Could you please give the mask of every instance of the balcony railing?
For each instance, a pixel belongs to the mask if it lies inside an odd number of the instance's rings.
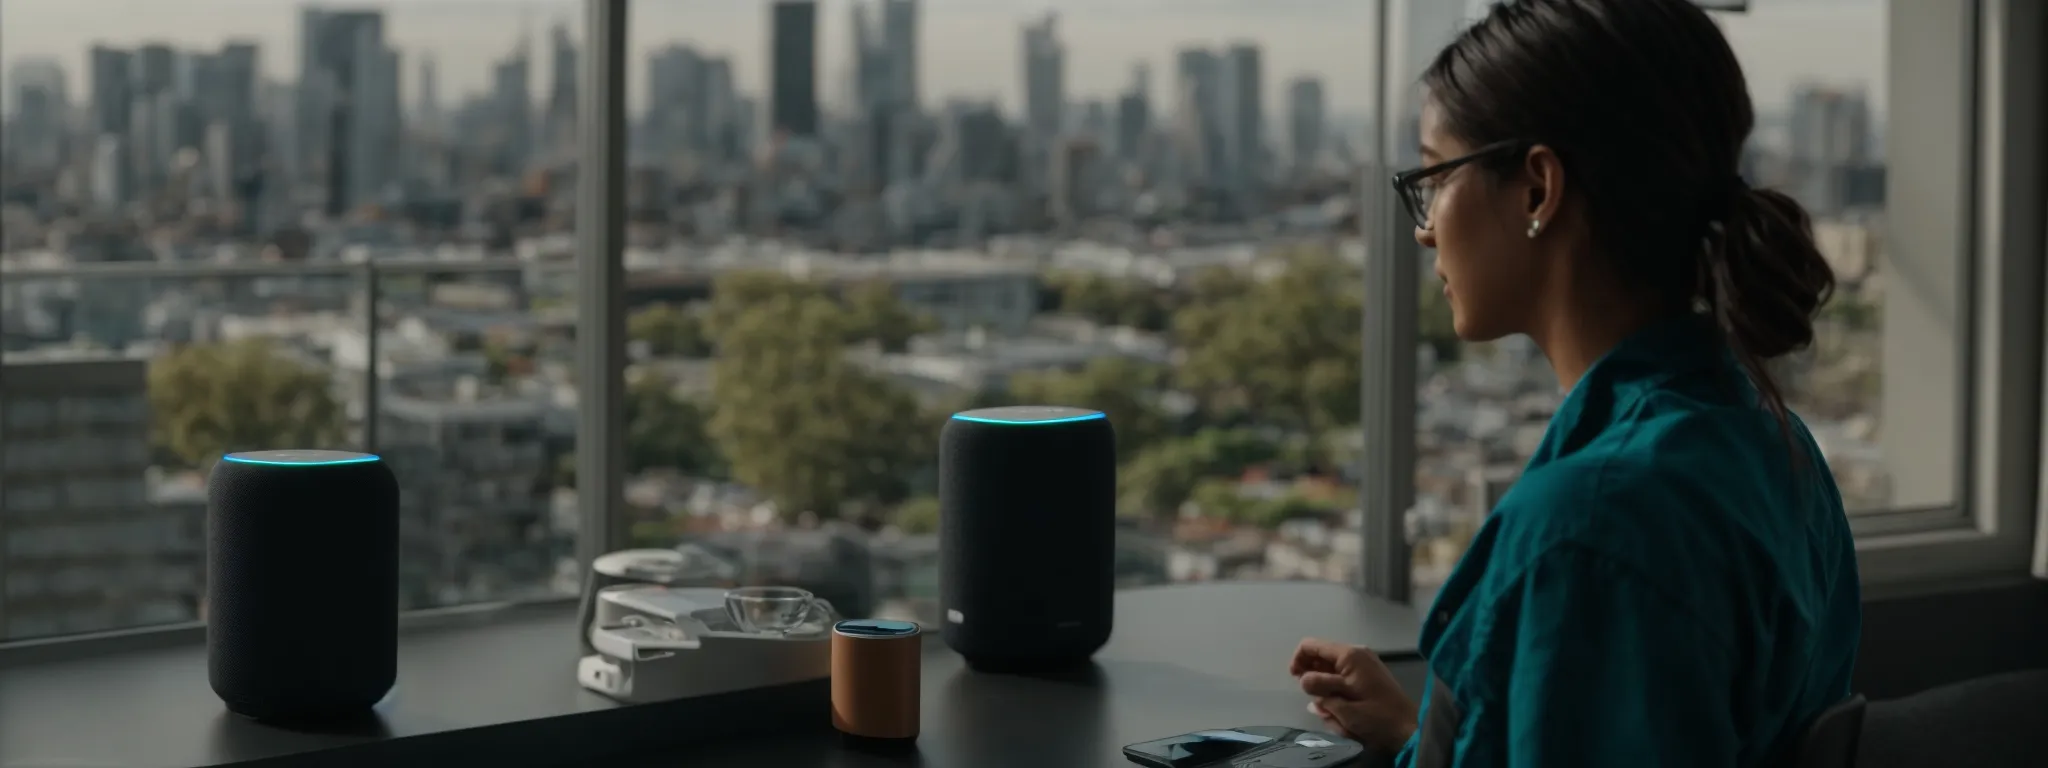
[[[576,265],[569,262],[526,261],[509,259],[465,261],[408,258],[338,262],[167,263],[163,262],[117,262],[79,263],[53,267],[0,265],[0,294],[11,298],[24,284],[137,280],[196,280],[220,278],[336,277],[360,279],[361,330],[365,345],[361,448],[369,452],[377,451],[382,387],[374,385],[385,376],[381,341],[385,328],[384,278],[493,274],[525,274],[527,287],[549,278],[570,281],[561,293],[573,296]]]

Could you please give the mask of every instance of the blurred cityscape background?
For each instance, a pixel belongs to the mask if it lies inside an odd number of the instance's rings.
[[[762,35],[683,27],[632,63],[627,266],[630,320],[627,497],[636,545],[683,548],[704,583],[788,583],[809,587],[850,612],[929,617],[936,596],[933,446],[946,414],[965,407],[1036,401],[1105,409],[1120,437],[1120,580],[1128,585],[1211,579],[1353,579],[1362,558],[1357,516],[1362,278],[1359,184],[1382,184],[1362,111],[1376,73],[1366,47],[1341,71],[1281,70],[1254,11],[1226,39],[1190,34],[1168,58],[1131,57],[1124,85],[1107,93],[1069,87],[1070,28],[1091,23],[1088,4],[1033,4],[971,43],[1007,63],[1010,99],[933,90],[925,20],[947,11],[910,0],[779,0],[746,5]],[[293,15],[289,40],[224,35],[209,44],[107,40],[75,55],[6,59],[0,171],[0,641],[202,619],[204,474],[224,451],[286,447],[360,447],[386,456],[403,483],[404,606],[414,608],[559,595],[575,591],[575,199],[582,43],[574,3],[551,2],[477,18],[502,39],[480,90],[444,88],[435,49],[394,44],[395,14],[379,8],[245,5],[249,13]],[[1843,280],[1814,349],[1784,364],[1796,407],[1818,434],[1852,508],[1876,511],[1894,502],[1879,443],[1884,177],[1880,70],[1855,82],[1772,73],[1792,86],[1758,105],[1764,121],[1742,169],[1754,184],[1790,190],[1815,213],[1821,247]],[[1421,289],[1417,500],[1409,520],[1418,585],[1438,582],[1536,443],[1560,395],[1543,359],[1524,339],[1462,345],[1434,286]],[[1446,39],[1466,9],[1404,19],[1409,39]],[[1367,4],[1331,21],[1366,28]],[[1389,126],[1412,145],[1413,116]],[[13,0],[0,23],[23,33]]]

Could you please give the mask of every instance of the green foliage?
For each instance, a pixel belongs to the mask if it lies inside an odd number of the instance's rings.
[[[929,534],[938,532],[940,517],[940,504],[938,498],[931,496],[920,496],[911,499],[898,506],[893,515],[893,522],[904,534]]]
[[[1848,292],[1837,292],[1819,311],[1819,319],[1841,325],[1845,329],[1856,331],[1876,330],[1881,322],[1881,308],[1876,302],[1870,301]]]
[[[642,374],[628,383],[624,405],[628,464],[628,471],[636,473],[657,468],[671,469],[686,475],[705,478],[721,478],[727,467],[707,432],[710,414],[698,404],[676,393],[672,382],[656,375]]]
[[[932,319],[905,306],[898,300],[892,285],[878,280],[857,283],[848,287],[841,298],[848,314],[850,342],[875,341],[887,352],[898,353],[905,351],[913,337],[936,330],[937,325]]]
[[[1181,386],[1196,397],[1213,422],[1233,423],[1251,419],[1301,430],[1315,436],[1358,419],[1361,381],[1361,275],[1326,250],[1309,249],[1276,256],[1284,267],[1275,278],[1240,285],[1216,277],[1200,289],[1210,295],[1182,309],[1175,318],[1174,329],[1187,354],[1179,372]]]
[[[1196,488],[1191,498],[1203,515],[1229,521],[1236,524],[1271,529],[1291,520],[1324,517],[1340,511],[1339,505],[1306,497],[1290,492],[1269,499],[1243,495],[1237,482],[1219,478],[1202,481]]]
[[[512,369],[522,357],[503,343],[495,341],[489,341],[482,344],[481,350],[485,358],[485,378],[492,383],[503,383],[510,377]]]
[[[1092,272],[1057,272],[1046,277],[1046,287],[1055,297],[1056,310],[1062,313],[1081,317],[1103,325],[1126,326],[1149,331],[1164,331],[1170,326],[1175,304],[1172,294],[1167,290],[1135,280],[1119,279]]]
[[[702,318],[689,308],[667,303],[660,303],[634,312],[628,319],[628,336],[631,340],[646,343],[652,355],[663,357],[704,357],[711,353],[711,343]]]
[[[205,468],[225,453],[250,450],[334,447],[346,439],[346,414],[333,393],[327,371],[289,358],[264,339],[183,346],[155,360],[148,373],[153,438],[160,450],[188,468]]]
[[[827,296],[820,284],[792,278],[780,272],[764,270],[736,270],[722,273],[714,281],[712,298],[704,315],[704,327],[715,341],[721,341],[737,320],[765,302]]]
[[[1425,282],[1418,294],[1418,333],[1422,343],[1432,347],[1439,362],[1448,363],[1459,361],[1462,351],[1462,343],[1456,334],[1453,314],[1450,305],[1441,288],[1432,277]]]
[[[552,474],[553,483],[557,488],[576,488],[576,458],[574,453],[560,455],[557,459]]]
[[[1182,504],[1193,498],[1204,481],[1214,478],[1240,476],[1248,468],[1279,459],[1284,454],[1279,445],[1248,430],[1207,429],[1188,437],[1160,442],[1144,450],[1124,466],[1119,475],[1120,507],[1128,513],[1168,519],[1177,513]]]
[[[1008,384],[1008,398],[1014,402],[1084,407],[1104,411],[1115,429],[1118,459],[1128,459],[1147,446],[1168,435],[1171,429],[1169,418],[1156,404],[1156,395],[1166,383],[1168,372],[1162,367],[1123,357],[1096,358],[1079,371],[1026,372],[1013,375]]]
[[[715,284],[709,310],[704,314],[704,327],[711,339],[720,340],[738,322],[738,318],[764,303],[785,299],[823,299],[835,305],[841,312],[835,325],[842,344],[877,342],[888,352],[902,352],[912,338],[935,329],[936,322],[900,303],[888,282],[878,280],[858,282],[849,286],[835,298],[820,284],[771,271],[737,271],[720,275]]]
[[[847,360],[844,349],[858,322],[853,313],[812,286],[792,281],[767,283],[743,274],[730,283],[723,277],[714,290],[712,324],[720,348],[713,375],[714,410],[708,430],[728,461],[732,478],[771,497],[787,515],[809,510],[826,518],[860,514],[904,499],[911,474],[927,464],[935,428],[919,416],[920,406],[908,392]],[[768,290],[778,284],[788,290]]]

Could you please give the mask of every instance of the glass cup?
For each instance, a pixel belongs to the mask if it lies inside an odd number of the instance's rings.
[[[819,606],[816,597],[807,590],[791,587],[762,586],[734,588],[725,593],[725,605],[730,618],[743,631],[751,633],[786,634],[810,620]]]

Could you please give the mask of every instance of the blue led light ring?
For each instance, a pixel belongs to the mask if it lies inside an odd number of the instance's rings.
[[[1089,414],[1049,419],[997,419],[956,414],[951,417],[956,420],[978,423],[1006,425],[1044,425],[1096,420],[1106,418],[1105,414],[1097,412]]]
[[[318,451],[324,454],[343,454],[338,458],[302,459],[278,458],[257,458],[266,454],[290,454],[294,451],[263,451],[259,452],[228,454],[222,457],[223,462],[260,466],[316,467],[373,463],[381,461],[381,457],[369,454],[351,454],[335,451]]]

